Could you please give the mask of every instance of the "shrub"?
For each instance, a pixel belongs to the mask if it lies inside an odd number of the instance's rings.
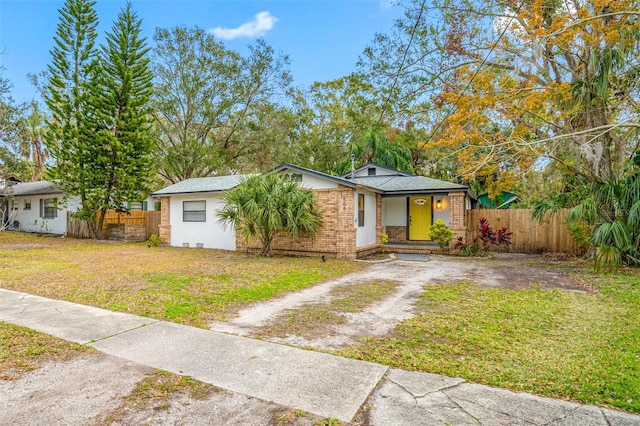
[[[454,232],[447,228],[443,220],[439,219],[434,222],[429,231],[432,241],[442,250],[449,246],[449,244],[454,236]]]
[[[148,242],[149,246],[154,247],[159,247],[161,241],[160,237],[156,234],[151,234],[148,240]]]

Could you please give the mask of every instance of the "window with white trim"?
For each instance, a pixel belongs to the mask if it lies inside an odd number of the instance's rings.
[[[40,217],[46,219],[52,219],[57,217],[57,198],[46,198],[40,200]]]
[[[358,194],[358,227],[364,227],[365,223],[365,198],[364,194]]]
[[[206,222],[206,200],[200,200],[198,201],[183,201],[183,222]]]
[[[31,200],[25,200],[24,206],[24,210],[31,210]]]

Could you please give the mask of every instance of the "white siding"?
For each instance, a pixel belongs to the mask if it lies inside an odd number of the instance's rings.
[[[363,191],[357,191],[354,196],[354,207],[355,214],[354,223],[356,227],[356,247],[361,247],[374,244],[376,243],[376,201],[374,193]],[[358,221],[358,194],[364,194],[365,208],[364,218],[365,222],[364,226],[359,226]]]
[[[406,209],[407,201],[407,197],[390,197],[382,199],[383,221],[382,226],[407,226],[407,214]]]
[[[19,221],[19,231],[30,232],[61,234],[66,234],[67,212],[76,212],[81,205],[79,197],[70,197],[64,202],[62,194],[51,194],[49,195],[17,196],[12,199],[18,206],[17,214],[13,220]],[[40,217],[40,201],[48,198],[58,198],[58,203],[57,217],[53,218],[44,218]],[[25,202],[30,202],[32,207],[28,210],[25,210]]]
[[[433,198],[433,222],[439,219],[443,220],[446,226],[450,226],[451,220],[451,214],[449,198],[448,196],[434,195]],[[437,210],[436,206],[437,200],[441,200],[441,208]]]
[[[369,169],[372,168],[376,170],[376,172],[375,176],[397,175],[397,171],[395,171],[383,168],[379,168],[375,166],[370,166],[358,171],[356,171],[355,176],[356,177],[364,177],[369,176]]]
[[[222,194],[209,194],[203,195],[192,194],[188,195],[180,195],[172,196],[170,202],[171,246],[182,246],[189,243],[189,247],[197,247],[197,244],[202,244],[204,248],[210,248],[236,251],[235,229],[232,225],[225,226],[219,222],[217,214],[219,210],[224,204],[223,198]],[[200,201],[202,200],[206,201],[206,222],[183,222],[183,201]]]

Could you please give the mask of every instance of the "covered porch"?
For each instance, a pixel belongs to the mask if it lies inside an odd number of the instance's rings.
[[[429,232],[432,224],[438,220],[442,220],[454,233],[456,238],[460,236],[465,238],[465,216],[467,205],[465,192],[431,192],[386,195],[382,195],[382,231],[388,235],[389,241],[386,247],[389,251],[403,253],[428,253],[440,250],[431,240]]]

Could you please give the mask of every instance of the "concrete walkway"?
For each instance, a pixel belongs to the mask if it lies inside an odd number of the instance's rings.
[[[370,406],[368,423],[374,425],[428,425],[435,424],[469,425],[490,424],[562,425],[592,425],[615,426],[640,425],[640,417],[598,407],[582,405],[468,383],[463,380],[436,375],[389,369],[385,366],[245,338],[107,310],[0,289],[0,321],[21,325],[70,341],[90,345],[104,353],[143,365],[191,377],[227,390],[294,408],[298,408],[321,417],[331,417],[350,422],[365,402]]]

